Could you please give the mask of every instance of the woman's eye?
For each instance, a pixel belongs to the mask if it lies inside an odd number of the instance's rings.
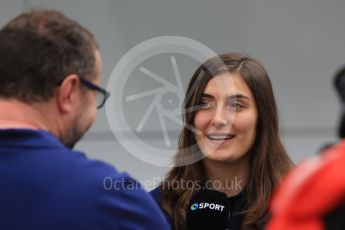
[[[231,103],[230,106],[232,108],[238,110],[243,108],[244,106],[242,104],[235,102],[233,103]]]
[[[201,101],[198,106],[199,109],[205,109],[210,107],[211,105],[212,104],[208,101]]]

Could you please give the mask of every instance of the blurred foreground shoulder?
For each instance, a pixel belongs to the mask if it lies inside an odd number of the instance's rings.
[[[345,141],[342,141],[340,144],[328,149],[322,154],[314,157],[306,161],[290,173],[278,187],[275,192],[271,204],[271,211],[272,217],[268,225],[268,230],[278,229],[282,230],[295,229],[308,229],[313,230],[334,229],[345,229],[345,213],[344,209],[345,185],[344,175],[345,171]]]

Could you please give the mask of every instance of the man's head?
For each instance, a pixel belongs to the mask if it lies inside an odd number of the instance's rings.
[[[343,66],[335,75],[334,80],[334,84],[341,101],[342,110],[341,115],[340,123],[338,129],[338,136],[341,138],[345,138],[345,95],[345,66]]]
[[[96,91],[91,89],[83,82],[88,81],[97,85],[100,81],[101,60],[98,50],[98,46],[92,34],[76,22],[68,18],[60,12],[48,10],[35,10],[21,14],[12,20],[0,30],[0,100],[16,100],[27,104],[39,110],[43,105],[50,110],[45,112],[45,116],[50,117],[49,122],[57,124],[49,124],[55,129],[53,133],[58,136],[65,145],[72,147],[93,123],[96,115]]]

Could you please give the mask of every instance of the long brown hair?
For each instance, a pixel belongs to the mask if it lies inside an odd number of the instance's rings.
[[[196,146],[196,141],[193,133],[189,127],[193,125],[196,111],[186,112],[191,108],[197,106],[209,80],[215,76],[224,72],[239,73],[244,80],[254,96],[258,112],[258,120],[256,129],[256,138],[250,152],[249,173],[245,192],[247,208],[244,212],[244,217],[242,228],[247,229],[257,226],[257,224],[264,223],[267,212],[267,206],[273,187],[292,167],[292,163],[287,154],[281,142],[279,135],[278,113],[271,83],[267,73],[261,64],[251,57],[237,53],[227,53],[215,57],[202,64],[195,72],[188,86],[184,103],[184,127],[180,135],[179,144],[179,149],[175,157],[175,166],[168,172],[167,176],[162,185],[162,206],[164,210],[169,216],[172,222],[174,229],[186,229],[186,211],[188,203],[192,196],[198,188],[197,186],[187,189],[182,186],[173,188],[168,184],[179,183],[182,181],[189,181],[202,182],[208,179],[202,160],[188,165],[184,165],[180,161],[191,155],[195,157],[195,149],[190,146]]]

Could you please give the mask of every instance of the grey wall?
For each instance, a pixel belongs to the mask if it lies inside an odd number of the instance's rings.
[[[345,1],[335,0],[324,1],[318,0],[243,0],[239,1],[227,0],[176,0],[172,1],[152,0],[135,0],[121,1],[101,0],[97,1],[85,0],[33,0],[29,1],[3,0],[0,4],[0,26],[23,10],[33,7],[45,7],[60,10],[78,21],[93,32],[101,45],[101,53],[104,61],[103,84],[105,86],[113,68],[125,53],[139,43],[154,37],[168,35],[188,37],[201,42],[216,52],[235,51],[246,52],[259,59],[267,69],[272,80],[280,112],[283,141],[291,157],[297,162],[316,153],[323,144],[336,141],[335,131],[338,119],[339,103],[331,84],[335,71],[345,63],[345,13]],[[76,148],[86,151],[91,158],[103,159],[119,169],[127,171],[141,181],[163,176],[167,168],[151,165],[138,159],[123,148],[111,132],[104,109],[99,114],[96,124]],[[140,138],[157,146],[164,144],[160,125],[153,116],[145,128],[150,131]],[[148,104],[138,104],[137,111],[127,114],[129,120],[134,120],[143,115],[143,111]],[[134,86],[134,91],[140,92],[153,84],[148,80]],[[172,134],[172,142],[176,145],[177,126],[170,124],[168,128]],[[182,82],[188,82],[193,67],[186,67]],[[158,64],[157,72],[164,70],[164,65]],[[147,183],[147,189],[152,187]]]

